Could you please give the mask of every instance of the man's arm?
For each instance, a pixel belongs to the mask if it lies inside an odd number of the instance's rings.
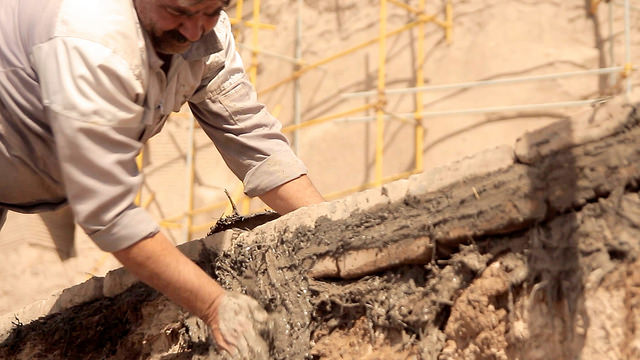
[[[161,232],[153,236],[142,240],[124,249],[113,252],[114,256],[132,273],[140,280],[159,291],[173,301],[202,319],[212,328],[216,342],[227,351],[232,352],[232,347],[224,340],[219,331],[218,309],[225,293],[223,288],[199,267],[179,251]]]
[[[319,203],[325,201],[322,196],[311,182],[307,175],[303,175],[295,179],[285,183],[259,196],[267,205],[280,214],[285,214],[301,207]]]

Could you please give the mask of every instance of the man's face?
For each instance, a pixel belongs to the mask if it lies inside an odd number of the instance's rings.
[[[192,43],[200,39],[202,35],[212,30],[218,20],[221,11],[227,1],[221,0],[133,0],[141,25],[149,35],[156,51],[163,54],[175,54],[185,52]]]

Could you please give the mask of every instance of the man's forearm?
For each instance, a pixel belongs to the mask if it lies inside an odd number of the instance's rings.
[[[305,174],[273,189],[259,196],[263,201],[274,210],[280,214],[285,214],[298,208],[322,202],[325,200]]]
[[[212,320],[214,303],[224,294],[224,290],[215,281],[193,262],[180,252],[161,232],[149,238],[144,239],[127,248],[113,253],[116,258],[132,273],[139,279],[162,293],[170,299],[206,321]]]

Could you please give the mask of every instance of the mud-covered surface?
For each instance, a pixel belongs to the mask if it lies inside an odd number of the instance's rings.
[[[159,297],[158,293],[141,283],[131,290],[113,298],[104,298],[91,303],[83,304],[32,322],[28,324],[21,324],[18,318],[15,322],[15,327],[9,338],[0,345],[0,358],[5,359],[19,358],[96,359],[112,358],[118,354],[118,348],[122,347],[122,340],[127,338],[142,321],[144,314],[142,310],[143,306]]]
[[[356,213],[343,220],[318,219],[315,226],[283,230],[276,242],[254,239],[250,245],[239,241],[222,254],[204,250],[198,263],[226,288],[253,296],[272,315],[275,325],[268,339],[272,359],[323,359],[381,357],[388,359],[529,359],[594,358],[627,359],[640,358],[640,194],[640,128],[633,112],[625,129],[607,138],[563,150],[525,165],[518,163],[491,175],[467,179],[438,191]],[[226,358],[209,345],[203,324],[142,285],[119,296],[76,307],[26,325],[18,325],[9,338],[0,345],[0,358],[167,359]],[[348,280],[336,278],[312,279],[306,274],[318,260],[360,249],[379,248],[408,239],[431,239],[432,258],[419,265],[405,265]]]
[[[220,232],[231,229],[250,230],[269,221],[277,219],[280,215],[273,211],[264,211],[258,213],[247,215],[240,215],[237,213],[220,218],[210,230],[207,235],[211,235]]]

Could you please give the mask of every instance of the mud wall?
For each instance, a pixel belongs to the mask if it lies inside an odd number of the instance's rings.
[[[634,108],[613,100],[581,118],[560,121],[540,130],[523,135],[513,147],[502,146],[410,178],[340,200],[299,210],[250,231],[228,230],[180,247],[229,290],[244,292],[256,298],[272,315],[273,330],[267,337],[273,359],[382,357],[388,359],[628,359],[640,357],[640,185],[640,119]],[[167,359],[225,358],[216,352],[202,323],[120,269],[75,287],[0,321],[0,358]]]

